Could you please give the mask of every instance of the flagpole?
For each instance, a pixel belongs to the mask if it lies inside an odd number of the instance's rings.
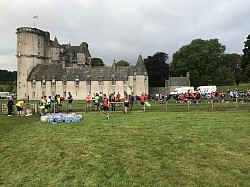
[[[34,19],[38,20],[38,16],[37,13],[34,17],[33,15],[33,19]],[[36,21],[34,21],[34,28],[36,28]]]

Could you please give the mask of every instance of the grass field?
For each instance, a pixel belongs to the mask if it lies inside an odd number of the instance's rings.
[[[250,186],[250,124],[249,111],[228,111],[221,112],[136,112],[125,114],[121,112],[111,113],[110,120],[106,120],[101,112],[82,113],[84,121],[73,123],[52,125],[41,121],[38,115],[27,117],[12,116],[0,115],[0,186],[7,186],[158,186]]]

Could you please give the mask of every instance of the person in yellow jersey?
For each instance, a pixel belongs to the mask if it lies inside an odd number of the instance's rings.
[[[17,102],[16,105],[17,110],[18,114],[16,115],[20,115],[18,116],[22,115],[22,112],[25,107],[25,101],[23,100],[21,100]]]
[[[45,115],[46,101],[46,96],[41,97],[41,100],[39,102],[40,114],[41,116]]]
[[[57,112],[61,112],[62,105],[62,101],[60,95],[57,95]]]

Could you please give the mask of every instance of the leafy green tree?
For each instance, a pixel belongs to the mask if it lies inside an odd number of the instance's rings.
[[[13,82],[17,80],[17,72],[15,71],[11,72],[11,71],[4,70],[0,70],[0,82],[4,83],[9,82]]]
[[[6,91],[9,92],[13,92],[14,86],[13,85],[9,85],[6,87]]]
[[[182,47],[178,51],[173,54],[173,59],[170,65],[171,71],[172,76],[178,76],[185,75],[188,71],[190,74],[190,79],[191,85],[196,86],[212,84],[215,82],[215,75],[214,73],[218,68],[221,63],[222,59],[222,54],[223,56],[225,50],[225,46],[219,43],[217,39],[204,40],[200,39],[195,39],[189,44]]]
[[[246,82],[250,80],[250,76],[249,76],[250,74],[248,66],[249,66],[250,62],[250,33],[247,38],[247,41],[244,42],[245,44],[243,51],[242,61],[242,65],[243,77],[244,82]]]
[[[235,79],[235,83],[237,84],[237,87],[242,80],[243,80],[242,71],[242,64],[241,66],[242,56],[239,54],[234,53],[232,54],[226,54],[223,56],[223,60],[222,65],[224,65],[229,68],[233,75]]]
[[[149,86],[152,87],[164,87],[165,85],[165,80],[168,79],[169,75],[169,64],[165,63],[168,59],[168,54],[167,54],[163,52],[157,52],[152,56],[148,56],[145,60],[144,62],[148,73],[149,81]]]
[[[235,79],[233,73],[230,68],[225,66],[226,65],[224,65],[220,67],[215,71],[214,84],[219,85],[227,85],[225,86],[233,85],[235,83]]]
[[[97,58],[92,58],[91,61],[91,66],[105,66],[102,60],[103,59]]]
[[[128,62],[124,60],[121,60],[117,62],[112,63],[114,64],[112,65],[119,66],[130,66],[129,62]]]

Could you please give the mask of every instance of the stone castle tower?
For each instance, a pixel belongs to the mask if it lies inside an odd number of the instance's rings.
[[[91,61],[91,57],[88,49],[88,45],[86,42],[82,42],[79,46],[71,46],[70,44],[66,44],[60,45],[56,37],[55,37],[54,41],[50,40],[50,33],[45,31],[40,30],[36,28],[22,27],[17,29],[16,33],[17,35],[17,44],[16,48],[17,66],[17,87],[18,99],[27,97],[29,92],[27,87],[29,75],[35,66],[39,64],[44,65],[61,63],[65,67],[90,66]]]

